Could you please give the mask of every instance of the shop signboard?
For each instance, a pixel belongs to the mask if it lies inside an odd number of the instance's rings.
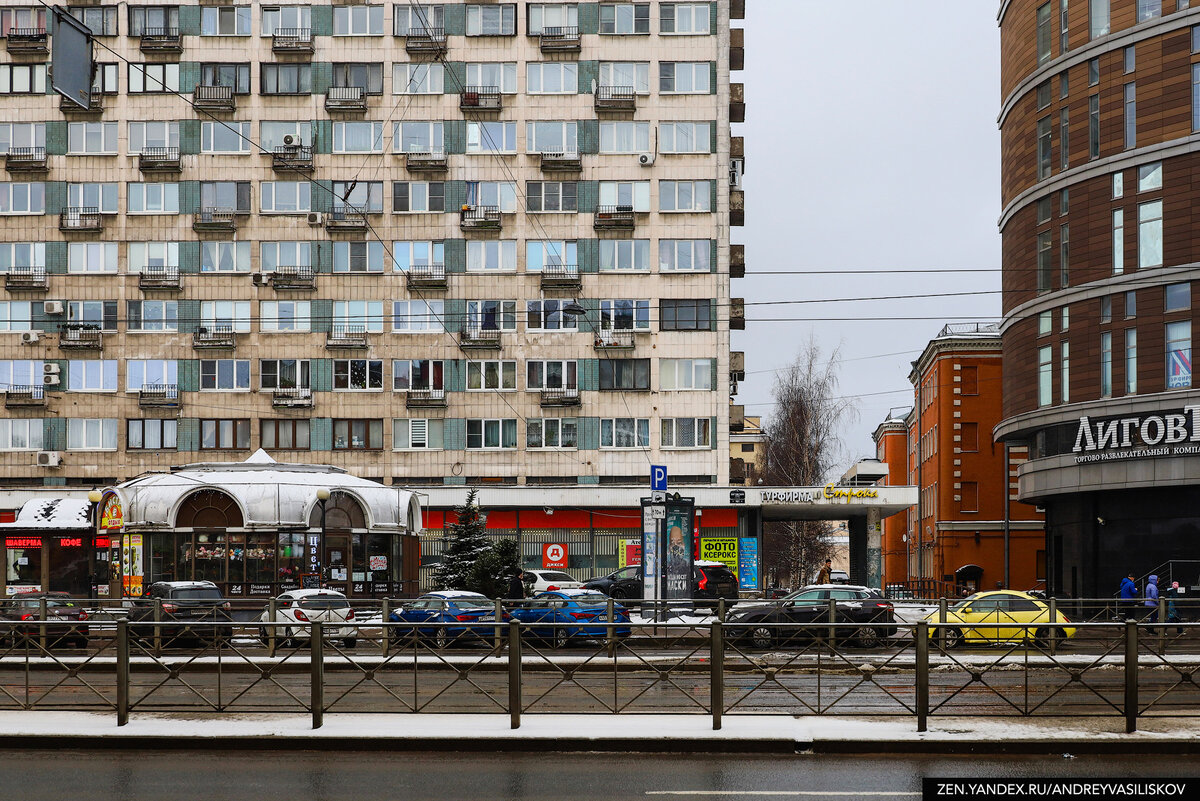
[[[758,542],[757,538],[739,538],[739,568],[738,572],[739,588],[743,590],[758,590],[759,563],[758,552]]]
[[[320,573],[307,573],[300,576],[300,589],[320,589],[321,586]]]
[[[567,553],[567,545],[559,543],[549,543],[543,545],[542,552],[542,561],[544,569],[566,569],[568,560]]]
[[[121,564],[124,596],[139,597],[143,594],[143,537],[139,534],[126,534],[122,538]]]
[[[36,592],[41,592],[41,585],[6,585],[5,590],[6,594],[10,596]]]
[[[111,493],[106,496],[102,507],[100,528],[106,530],[113,530],[123,528],[123,512],[119,498],[115,493]]]
[[[642,561],[642,544],[641,540],[629,539],[621,539],[618,554],[618,567],[621,568],[640,565]]]
[[[718,538],[701,538],[700,543],[700,560],[705,561],[718,562],[725,565],[736,575],[739,569],[739,547],[738,539],[734,537],[722,537]]]

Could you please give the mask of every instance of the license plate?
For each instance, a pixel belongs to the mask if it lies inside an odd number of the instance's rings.
[[[490,616],[481,617],[477,620],[480,622],[495,622],[496,619],[494,615]]]

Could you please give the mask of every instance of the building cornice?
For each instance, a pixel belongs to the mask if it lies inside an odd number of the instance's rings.
[[[993,336],[983,336],[972,338],[949,337],[931,341],[913,365],[909,375],[909,380],[915,387],[921,376],[936,361],[961,353],[969,355],[973,358],[984,356],[1000,358],[1002,344],[1001,337],[999,333]],[[991,350],[994,354],[987,354]]]
[[[1097,399],[1063,405],[1041,408],[1004,419],[993,428],[993,439],[998,442],[1013,437],[1019,437],[1028,431],[1057,425],[1077,422],[1080,417],[1093,415],[1107,417],[1127,414],[1132,415],[1169,409],[1200,403],[1200,388],[1186,390],[1176,390],[1140,395]]]

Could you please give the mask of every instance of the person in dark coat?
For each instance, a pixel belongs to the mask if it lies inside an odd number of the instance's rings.
[[[516,571],[511,574],[509,581],[506,600],[517,600],[524,599],[525,595],[525,587],[522,578],[522,571]]]
[[[1180,596],[1179,589],[1179,582],[1176,581],[1165,591],[1164,596],[1168,599],[1167,608],[1167,622],[1177,624],[1182,622],[1176,602],[1176,599]],[[1179,635],[1184,634],[1184,629],[1178,626],[1175,632]]]
[[[1129,573],[1127,577],[1121,581],[1119,596],[1123,614],[1126,620],[1137,616],[1138,602],[1137,604],[1138,592],[1133,573]]]

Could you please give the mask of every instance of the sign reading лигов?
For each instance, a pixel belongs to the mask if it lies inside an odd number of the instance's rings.
[[[1077,464],[1115,460],[1200,454],[1200,405],[1185,407],[1181,410],[1095,420],[1085,416],[1079,419],[1072,451]]]

